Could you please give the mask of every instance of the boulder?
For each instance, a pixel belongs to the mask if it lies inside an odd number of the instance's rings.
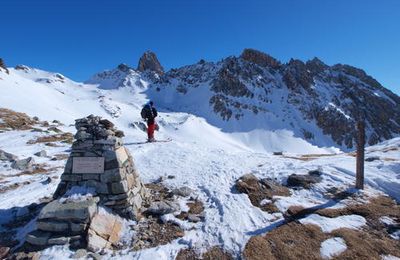
[[[370,156],[372,157],[367,157],[365,160],[365,161],[370,162],[377,160],[380,160],[380,157],[378,156]]]
[[[177,195],[179,196],[186,197],[190,196],[193,192],[193,190],[188,187],[181,187],[179,188],[173,189],[172,192],[173,195]]]
[[[12,168],[15,169],[23,171],[32,171],[34,162],[34,159],[31,157],[29,157],[24,159],[18,160],[14,160],[11,165]]]
[[[0,246],[0,259],[5,259],[7,256],[10,250],[10,248],[8,247]]]
[[[120,238],[122,226],[122,223],[117,216],[114,215],[105,211],[106,210],[102,210],[97,214],[96,214],[90,224],[90,225],[89,229],[93,231],[99,236],[106,240],[107,240],[111,243],[115,243],[114,244],[118,242]]]
[[[64,203],[60,202],[60,200],[56,200],[51,202],[44,207],[41,211],[38,217],[39,220],[46,219],[68,220],[73,221],[71,220],[84,221],[89,222],[90,220],[96,212],[97,208],[96,204],[97,202],[96,198],[91,198],[81,201],[72,201]]]
[[[0,149],[0,160],[3,161],[14,161],[18,159],[18,157],[17,156],[10,153],[5,152],[5,151]]]
[[[321,177],[315,174],[300,175],[296,174],[292,174],[288,177],[287,182],[287,186],[292,187],[302,187],[306,189],[308,189],[310,188],[312,184],[319,183],[322,179]]]
[[[33,154],[36,156],[41,157],[46,157],[47,155],[47,154],[46,150],[42,150]]]
[[[147,210],[147,212],[153,215],[162,215],[171,213],[175,212],[179,210],[179,205],[176,203],[169,201],[160,201],[156,202],[153,202]]]

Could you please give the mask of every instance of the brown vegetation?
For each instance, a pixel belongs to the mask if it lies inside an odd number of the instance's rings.
[[[391,239],[380,232],[374,231],[362,231],[347,229],[339,229],[332,232],[331,235],[341,237],[345,240],[348,249],[338,256],[334,258],[338,260],[367,259],[381,259],[381,255],[391,255],[395,256],[400,257],[400,242],[393,239]]]
[[[9,109],[1,108],[0,109],[0,120],[1,118],[0,126],[0,130],[6,130],[10,129],[15,130],[25,130],[32,129],[32,127],[36,122],[27,115],[28,114],[16,112]]]
[[[303,225],[299,223],[292,222],[282,226],[268,233],[264,236],[260,236],[252,237],[246,245],[243,254],[244,258],[248,260],[281,259],[295,260],[296,259],[321,259],[319,249],[322,242],[328,238],[328,236],[322,232],[319,227],[312,225]]]
[[[367,226],[362,230],[338,229],[328,234],[323,233],[319,227],[312,225],[303,225],[295,221],[291,221],[273,230],[265,235],[252,237],[246,245],[243,253],[243,257],[248,260],[253,259],[316,259],[321,259],[320,252],[320,246],[323,241],[329,238],[336,237],[342,237],[345,241],[348,249],[333,259],[380,259],[382,255],[391,255],[400,257],[400,241],[395,240],[390,237],[384,224],[378,220],[383,216],[387,216],[398,221],[400,220],[400,207],[390,197],[380,196],[371,199],[368,203],[360,204],[352,204],[345,208],[333,209],[322,209],[315,212],[320,215],[332,218],[345,215],[356,214],[365,217],[367,221]],[[295,215],[302,211],[307,210],[300,207],[291,207],[287,212]]]
[[[204,207],[202,202],[200,200],[196,200],[193,202],[188,202],[187,204],[189,208],[189,213],[192,214],[200,214],[204,211]]]
[[[232,255],[221,248],[216,246],[214,246],[207,251],[201,255],[198,253],[193,249],[183,249],[179,251],[175,259],[176,260],[198,260],[202,259],[207,260],[232,260],[234,259]]]
[[[236,181],[235,188],[241,193],[247,194],[252,204],[253,205],[260,208],[265,211],[273,213],[274,212],[279,212],[278,208],[272,203],[268,203],[262,204],[261,202],[265,199],[272,200],[273,196],[290,196],[290,192],[289,189],[279,184],[272,180],[267,179],[263,179],[259,180],[258,178],[251,174],[246,174],[240,178]]]
[[[62,134],[58,134],[46,136],[37,137],[36,139],[28,141],[27,143],[29,144],[44,143],[48,144],[46,143],[61,142],[71,144],[72,144],[74,138],[72,134],[70,133],[60,133]]]
[[[378,196],[370,199],[368,203],[362,204],[352,204],[345,208],[333,209],[322,209],[317,211],[316,213],[322,216],[330,217],[331,218],[346,215],[354,214],[363,216],[367,221],[368,226],[376,230],[381,230],[385,227],[379,220],[380,217],[385,216],[400,220],[400,206],[396,204],[394,200],[389,197],[383,196]]]

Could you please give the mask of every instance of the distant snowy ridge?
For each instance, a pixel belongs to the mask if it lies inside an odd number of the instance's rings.
[[[247,48],[240,57],[229,57],[218,62],[207,62],[203,60],[195,64],[164,72],[154,53],[147,55],[138,66],[139,70],[123,64],[114,69],[101,72],[96,74],[84,83],[77,83],[58,73],[51,73],[19,65],[8,74],[1,72],[0,86],[2,106],[33,115],[55,118],[71,123],[76,118],[91,114],[97,114],[115,120],[125,129],[134,121],[140,121],[139,111],[142,105],[150,99],[154,100],[158,109],[167,115],[172,112],[181,112],[204,118],[206,123],[216,127],[219,131],[242,144],[258,151],[276,151],[301,152],[304,147],[308,147],[314,152],[322,152],[318,147],[324,147],[323,152],[338,152],[328,147],[335,147],[345,151],[354,149],[356,131],[355,124],[358,118],[365,118],[368,144],[374,144],[400,135],[400,98],[359,69],[346,65],[328,66],[316,58],[305,63],[296,59],[284,64],[266,54]]]

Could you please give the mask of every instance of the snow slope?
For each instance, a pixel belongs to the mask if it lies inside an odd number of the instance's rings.
[[[77,118],[93,114],[105,117],[113,121],[126,135],[123,141],[132,154],[141,177],[147,183],[172,174],[175,178],[163,181],[168,188],[187,186],[194,190],[195,196],[205,203],[205,221],[194,224],[184,223],[185,235],[169,244],[135,252],[120,251],[106,256],[111,259],[174,259],[179,250],[190,246],[204,250],[218,244],[235,256],[239,256],[250,236],[266,233],[284,220],[281,213],[269,214],[252,205],[246,195],[237,193],[232,187],[237,179],[248,172],[260,178],[272,178],[281,183],[285,183],[288,176],[294,173],[305,174],[310,170],[320,169],[323,173],[321,183],[315,185],[309,190],[291,190],[291,197],[275,197],[274,202],[282,213],[294,204],[309,207],[323,205],[342,207],[346,205],[346,200],[334,204],[324,194],[332,187],[346,189],[351,188],[355,181],[355,158],[349,154],[341,153],[318,157],[308,161],[296,159],[295,153],[310,154],[331,152],[336,150],[316,147],[294,136],[290,132],[271,130],[256,131],[244,133],[227,133],[212,125],[203,118],[187,113],[168,112],[164,107],[159,119],[161,130],[156,135],[160,140],[172,136],[173,142],[163,143],[139,144],[146,137],[145,133],[128,125],[135,121],[140,121],[139,109],[148,99],[145,87],[136,84],[115,88],[100,89],[97,84],[87,84],[77,83],[66,78],[61,79],[57,74],[28,68],[22,70],[10,69],[10,75],[0,73],[0,102],[1,106],[51,121],[57,119],[66,124],[61,130],[75,132],[70,125]],[[51,161],[47,158],[34,157],[37,162],[44,162],[55,168],[50,174],[20,175],[5,162],[0,165],[0,185],[5,186],[15,183],[26,183],[16,189],[0,194],[0,224],[6,222],[26,206],[54,192],[59,180],[44,182],[48,176],[56,178],[61,175],[65,161]],[[359,195],[372,196],[383,193],[388,194],[400,201],[400,138],[395,138],[366,149],[366,157],[379,157],[371,162],[367,162],[365,171],[366,189]],[[24,158],[45,148],[51,156],[60,153],[68,154],[69,145],[59,143],[60,147],[47,147],[42,144],[26,145],[27,141],[45,133],[25,131],[0,132],[0,148]],[[361,227],[364,222],[359,218],[341,219],[326,221],[312,219],[312,214],[309,219],[330,227],[352,226]],[[44,251],[42,259],[69,259],[73,253],[66,248],[54,246]],[[290,157],[272,155],[270,151],[287,151]],[[27,226],[17,234],[21,239],[31,226]],[[333,253],[324,245],[322,251],[326,254]],[[174,220],[173,215],[163,217]],[[260,144],[259,139],[268,139]]]
[[[1,73],[0,86],[0,106],[20,112],[24,112],[31,116],[36,116],[44,120],[52,120],[56,118],[67,125],[73,124],[75,119],[94,114],[110,119],[122,130],[128,133],[130,132],[141,140],[145,138],[145,134],[129,127],[131,123],[141,121],[140,114],[141,107],[152,97],[148,89],[149,82],[147,77],[128,68],[120,66],[116,69],[97,74],[85,84],[75,82],[57,73],[52,73],[23,66],[18,69],[9,68],[11,74]],[[160,113],[159,120],[161,128],[160,137],[169,136],[179,139],[213,143],[209,136],[225,140],[224,145],[229,143],[233,147],[261,152],[281,151],[299,153],[330,153],[340,151],[332,147],[328,148],[318,147],[310,144],[298,137],[294,137],[292,131],[263,128],[254,131],[244,132],[226,132],[200,117],[183,113],[172,113],[160,104],[159,111],[165,111]],[[182,102],[174,111],[180,111],[180,107],[186,103]]]

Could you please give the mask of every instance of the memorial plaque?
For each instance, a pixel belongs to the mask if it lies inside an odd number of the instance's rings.
[[[104,157],[73,157],[73,162],[72,173],[104,173]]]
[[[128,153],[127,155],[125,148],[123,147],[121,147],[117,149],[116,152],[117,157],[120,162],[121,163],[123,164],[128,158]]]

